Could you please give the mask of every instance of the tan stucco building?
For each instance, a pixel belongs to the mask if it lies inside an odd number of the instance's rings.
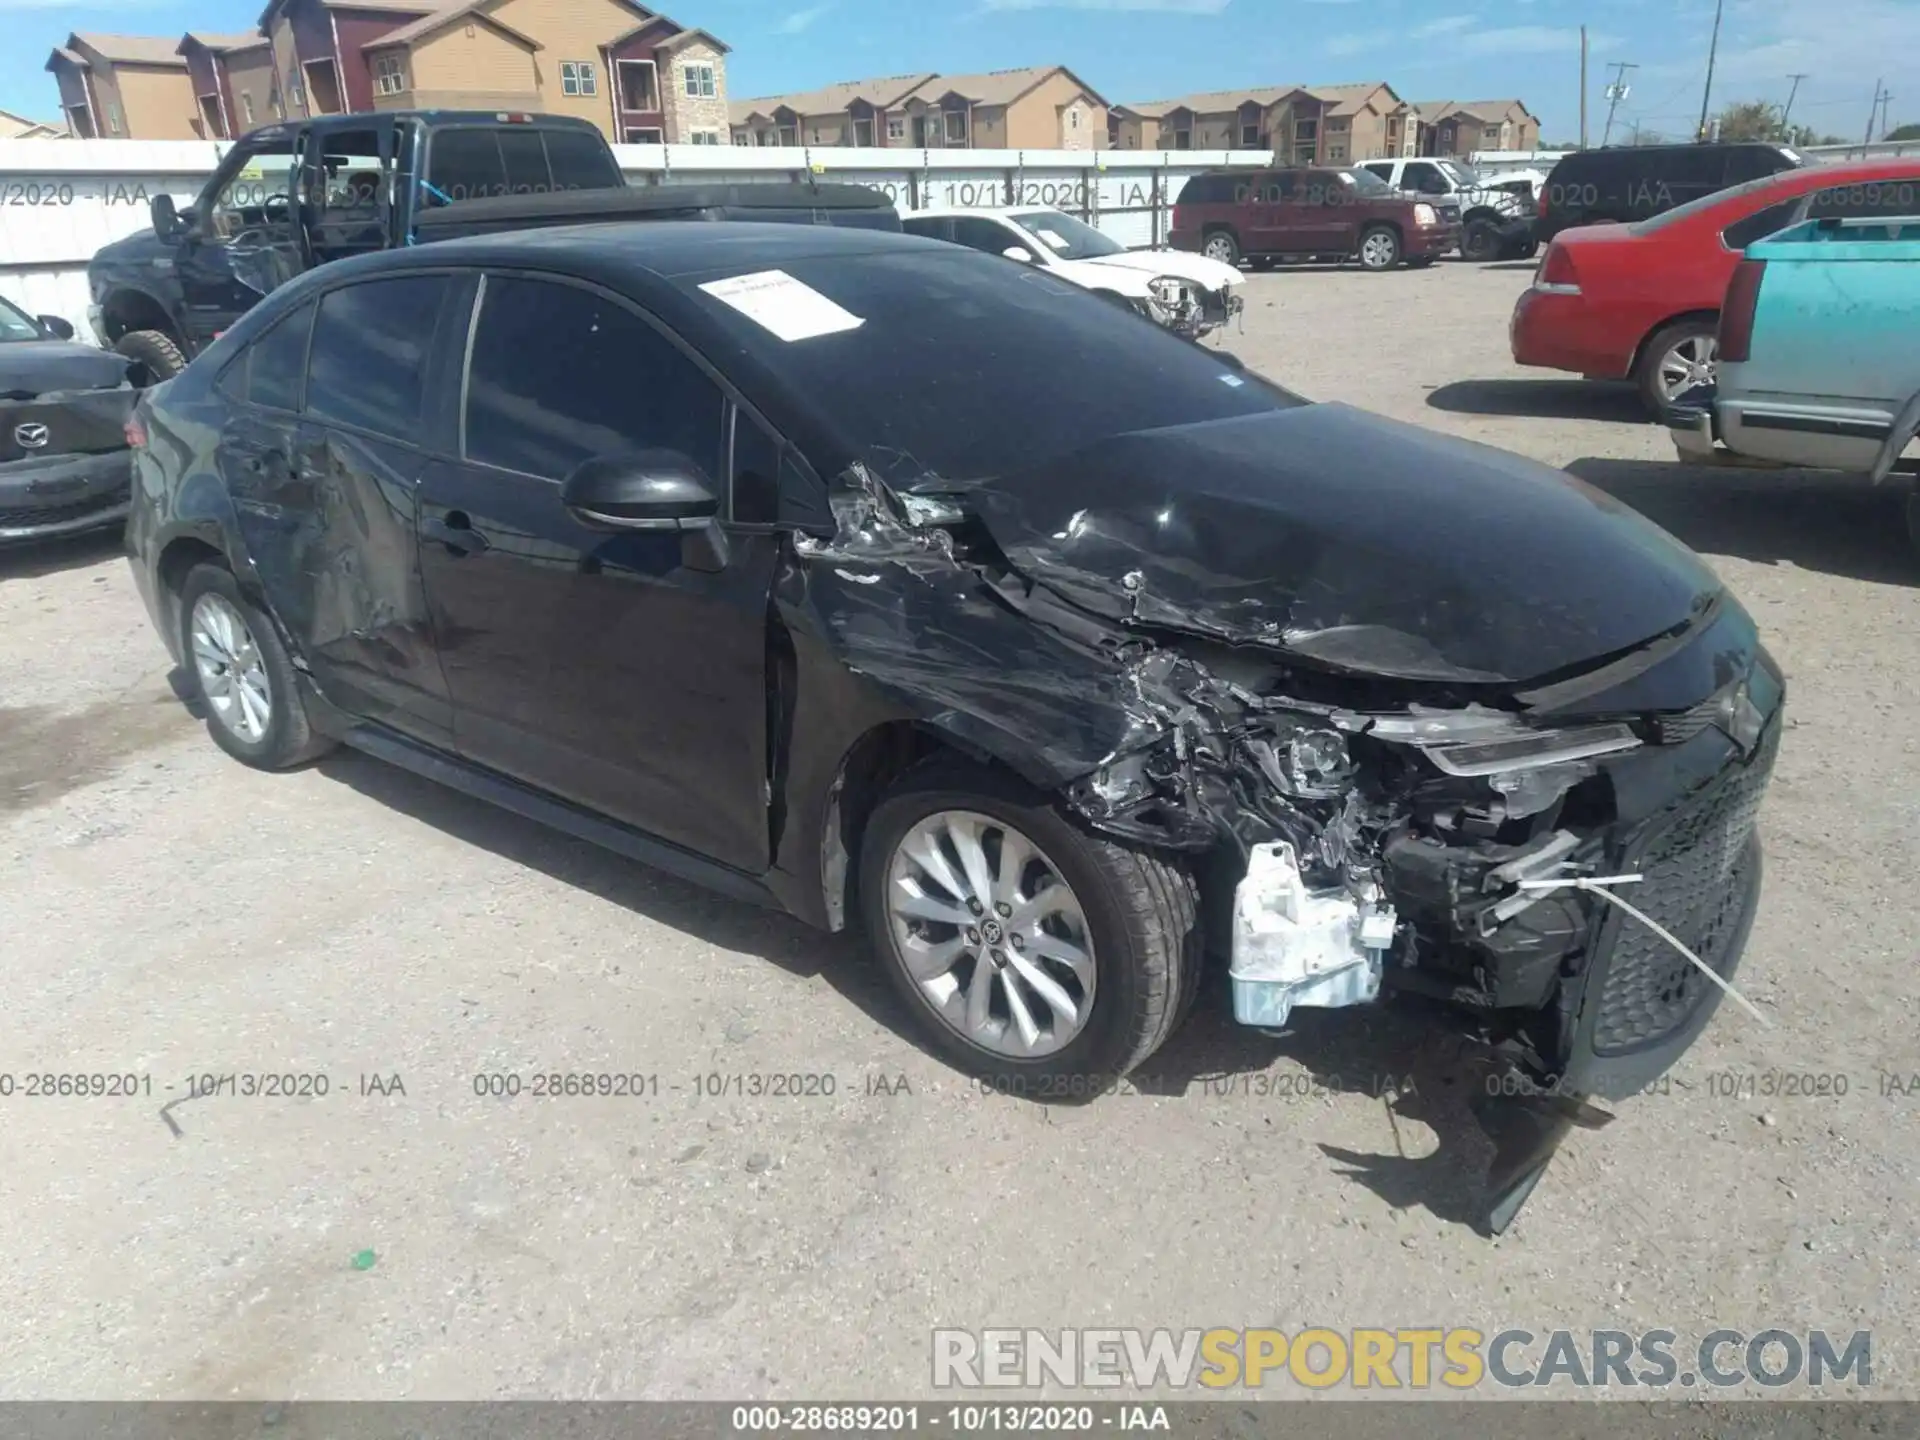
[[[1384,81],[1321,86],[1292,85],[1206,92],[1164,100],[1124,104],[1113,107],[1113,144],[1123,149],[1251,149],[1271,152],[1281,164],[1347,164],[1367,159],[1396,157],[1413,153],[1412,108]]]
[[[1539,148],[1540,122],[1518,98],[1474,101],[1424,101],[1413,104],[1418,116],[1417,154],[1463,158],[1477,151],[1531,151]]]
[[[733,142],[738,145],[797,145],[820,146],[1096,150],[1109,145],[1107,101],[1065,66],[1043,66],[951,76],[932,72],[845,82],[815,90],[736,101],[729,107]]]
[[[52,52],[45,67],[55,78],[68,131],[79,138],[190,139],[198,136],[196,106],[187,60],[177,53],[175,39],[76,32]]]

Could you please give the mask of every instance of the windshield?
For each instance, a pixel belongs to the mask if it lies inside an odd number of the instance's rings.
[[[0,298],[0,342],[30,341],[45,338],[36,323],[6,300]]]
[[[1117,241],[1078,219],[1056,210],[1035,210],[1015,213],[1008,218],[1037,237],[1057,258],[1072,260],[1087,259],[1124,252],[1125,247]]]
[[[1353,167],[1339,173],[1353,184],[1358,193],[1365,195],[1386,195],[1394,193],[1392,186],[1373,172],[1359,167]]]
[[[894,488],[934,490],[1027,469],[1115,434],[1247,415],[1306,403],[1214,354],[1047,272],[955,246],[937,250],[794,258],[777,270],[754,275],[759,295],[728,301],[715,297],[742,288],[737,270],[715,270],[678,279],[690,297],[832,435]]]
[[[1450,175],[1462,188],[1476,188],[1488,184],[1488,177],[1471,166],[1448,160],[1438,160],[1437,164],[1442,171]]]
[[[1773,173],[1730,188],[1713,191],[1684,204],[1630,225],[1630,232],[1636,236],[1656,232],[1738,198],[1771,188],[1779,184],[1784,178],[1782,173]]]

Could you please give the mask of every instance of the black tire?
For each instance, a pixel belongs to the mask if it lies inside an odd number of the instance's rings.
[[[1226,264],[1237,265],[1241,259],[1242,253],[1237,237],[1230,229],[1215,229],[1204,234],[1202,240],[1202,253],[1209,258],[1217,259]],[[1217,254],[1212,252],[1217,243],[1223,253]]]
[[[1460,252],[1462,259],[1474,262],[1487,262],[1493,260],[1499,252],[1500,242],[1496,226],[1489,219],[1477,218],[1467,223],[1461,235]]]
[[[186,368],[188,359],[173,338],[163,332],[155,330],[136,330],[125,333],[114,345],[113,350],[131,361],[130,377],[137,388],[147,388],[173,378]]]
[[[857,901],[873,951],[934,1048],[959,1069],[1021,1094],[1062,1098],[1093,1094],[1136,1067],[1162,1045],[1188,1011],[1198,989],[1202,957],[1197,888],[1185,863],[1096,835],[1070,821],[1044,797],[1012,777],[982,766],[942,758],[916,768],[902,778],[871,814],[861,840]],[[895,944],[886,906],[888,869],[896,847],[916,823],[942,810],[968,809],[1008,823],[1041,848],[1082,905],[1097,967],[1093,1007],[1085,1028],[1059,1051],[1035,1060],[1005,1056],[971,1043],[940,1017],[915,985]]]
[[[1534,258],[1538,251],[1539,243],[1530,237],[1511,242],[1499,253],[1502,260],[1526,260]]]
[[[1693,317],[1672,322],[1654,333],[1645,343],[1635,365],[1633,379],[1644,406],[1651,417],[1657,421],[1664,420],[1667,404],[1659,373],[1663,359],[1675,346],[1692,339],[1716,337],[1718,319],[1711,317]]]
[[[208,561],[190,570],[180,590],[179,612],[181,654],[190,695],[204,713],[207,729],[214,742],[230,755],[251,767],[275,772],[305,763],[332,749],[335,742],[313,732],[299,690],[295,671],[271,620],[246,598],[228,568]],[[246,740],[222,721],[205,687],[196,659],[192,633],[195,604],[208,593],[224,598],[244,621],[265,673],[270,707],[268,723],[258,740]]]
[[[1397,267],[1401,261],[1403,250],[1399,233],[1391,226],[1378,224],[1367,227],[1359,236],[1356,253],[1363,269],[1377,273],[1385,272]]]

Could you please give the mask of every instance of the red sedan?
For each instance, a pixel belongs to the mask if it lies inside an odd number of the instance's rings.
[[[1745,245],[1801,219],[1813,194],[1873,181],[1920,178],[1920,161],[1911,158],[1815,165],[1776,174],[1709,195],[1638,223],[1598,225],[1563,231],[1550,242],[1530,287],[1518,299],[1508,329],[1516,363],[1578,372],[1590,378],[1634,380],[1649,410],[1657,416],[1678,393],[1714,378],[1715,335],[1721,299]]]

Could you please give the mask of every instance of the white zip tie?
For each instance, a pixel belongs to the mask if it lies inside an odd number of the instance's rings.
[[[1618,906],[1646,926],[1686,958],[1710,980],[1764,1026],[1771,1028],[1773,1023],[1735,988],[1667,930],[1638,908],[1605,887],[1615,884],[1640,882],[1644,877],[1640,873],[1600,877],[1557,877],[1517,881],[1517,887],[1524,890],[1546,890],[1564,887],[1587,890]]]

